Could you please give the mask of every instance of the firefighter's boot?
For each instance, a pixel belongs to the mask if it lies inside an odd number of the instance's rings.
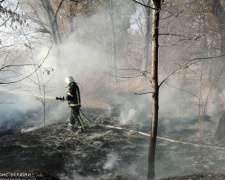
[[[85,133],[85,132],[84,128],[80,128],[76,131],[76,135],[77,134]]]
[[[70,131],[75,132],[77,130],[75,126],[70,123],[69,123],[67,127],[67,130]]]

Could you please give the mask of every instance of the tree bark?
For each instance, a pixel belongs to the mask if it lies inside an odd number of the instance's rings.
[[[159,95],[158,74],[158,54],[159,42],[158,44],[159,36],[159,22],[160,12],[161,0],[152,0],[153,3],[152,18],[152,64],[151,68],[152,74],[152,116],[151,133],[149,149],[148,166],[148,170],[147,179],[150,180],[155,179],[155,156],[156,146],[157,130],[158,120],[159,100]]]
[[[151,16],[150,18],[151,14],[151,9],[146,7],[145,10],[146,8],[146,26],[145,41],[145,45],[144,52],[145,56],[142,63],[142,71],[146,71],[147,69],[146,67],[148,62],[150,61],[150,35],[151,21],[150,23]],[[147,5],[150,6],[151,4],[151,0],[148,0]]]

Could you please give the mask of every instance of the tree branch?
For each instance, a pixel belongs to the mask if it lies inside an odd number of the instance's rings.
[[[193,39],[197,39],[203,36],[188,37],[183,35],[172,33],[159,33],[160,36],[174,36],[186,38],[188,40]]]
[[[108,73],[104,72],[110,76],[120,78],[128,79],[131,78],[129,79],[133,78],[142,77],[143,75],[129,76],[116,76],[110,73]]]
[[[1,71],[6,68],[13,67],[19,67],[23,66],[21,67],[26,66],[37,66],[39,65],[31,64],[22,64],[18,65],[6,65],[0,68],[0,72]]]
[[[1,27],[9,21],[12,17],[13,16],[9,16],[0,26]],[[19,3],[19,1],[18,1],[16,6],[14,10],[13,11],[14,14],[18,14],[14,12],[17,10]],[[2,0],[0,3],[0,4],[5,1],[6,0]],[[2,7],[3,6],[0,6],[4,9],[6,9],[7,12],[7,9]]]
[[[194,58],[186,62],[182,65],[181,65],[178,67],[173,71],[159,84],[159,89],[161,85],[171,76],[178,70],[184,68],[186,69],[187,68],[194,63],[191,63],[196,60],[200,60],[213,59],[221,57],[224,57],[225,55],[219,55],[221,56],[216,56],[204,58]],[[189,63],[191,64],[188,64]]]
[[[27,17],[32,20],[36,23],[37,23],[43,28],[42,32],[44,30],[45,31],[50,34],[51,34],[51,33],[41,19],[39,15],[35,9],[32,5],[30,2],[29,5],[31,7],[35,14],[37,18],[36,20],[34,17],[28,16]]]
[[[61,0],[61,1],[58,7],[54,16],[53,23],[55,23],[58,13],[64,1],[65,0]]]
[[[136,66],[131,60],[128,54],[127,57],[127,58],[129,61],[136,69],[138,71],[145,77],[148,78],[149,81],[152,85],[152,82],[150,78],[146,75],[146,71],[143,71]]]
[[[47,54],[41,63],[42,64],[39,64],[37,68],[30,74],[21,79],[15,81],[5,82],[0,82],[0,84],[11,84],[23,81],[23,80],[28,78],[34,74],[43,64],[47,58],[50,53],[50,51],[52,47],[51,46]]]
[[[150,94],[150,93],[153,94],[153,92],[145,92],[143,93],[135,93],[133,94],[137,95]]]
[[[171,76],[178,70],[182,68],[182,66],[180,66],[177,68],[168,75],[159,85],[159,89],[161,85]]]
[[[191,92],[181,88],[173,86],[167,83],[166,84],[166,85],[172,87],[172,88],[180,90],[188,93],[192,95],[196,98],[199,99],[199,97],[195,94]]]
[[[147,8],[153,9],[154,10],[158,10],[154,8],[145,4],[140,2],[136,0],[131,0],[134,2]]]

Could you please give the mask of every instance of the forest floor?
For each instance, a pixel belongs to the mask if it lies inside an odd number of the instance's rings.
[[[67,130],[67,121],[61,121],[48,125],[44,128],[22,130],[17,128],[5,130],[1,129],[0,136],[0,180],[1,178],[1,173],[34,173],[35,179],[64,179],[87,180],[97,179],[108,180],[119,180],[146,179],[147,169],[147,157],[149,141],[148,137],[141,136],[130,131],[107,128],[92,124],[86,121],[87,132],[79,135]],[[168,131],[164,129],[168,122],[167,120],[161,120],[159,126],[159,136],[178,140],[177,142],[173,142],[161,139],[158,139],[156,158],[156,174],[157,178],[172,180],[179,179],[195,180],[200,179],[225,179],[225,174],[220,174],[225,172],[225,141],[216,141],[210,133],[200,140],[196,138],[197,130],[187,125],[185,130],[181,128]],[[87,117],[99,124],[113,124],[121,126],[124,128],[133,129],[147,133],[150,127],[148,118],[143,124],[143,126],[137,125],[121,125],[117,124],[116,120],[106,116],[97,116],[102,113],[94,109],[90,111],[84,111]],[[188,141],[193,144],[183,144],[178,142]],[[201,144],[206,146],[197,146],[197,144]]]

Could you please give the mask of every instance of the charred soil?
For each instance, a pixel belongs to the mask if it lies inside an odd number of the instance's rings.
[[[147,169],[147,156],[148,152],[149,138],[137,134],[130,131],[106,128],[86,122],[86,132],[78,135],[67,130],[67,122],[63,121],[27,132],[22,132],[17,129],[1,131],[0,136],[0,172],[17,172],[42,173],[50,179],[83,179],[87,180],[96,179],[119,180],[146,179]],[[173,178],[168,178],[168,180],[177,179],[225,179],[224,174],[220,174],[225,171],[225,156],[224,149],[216,149],[215,147],[224,147],[224,141],[216,141],[210,133],[200,140],[196,136],[197,130],[191,121],[184,126],[180,125],[178,129],[178,122],[171,122],[177,125],[175,129],[169,129],[164,127],[169,125],[168,120],[161,120],[159,124],[159,135],[168,138],[175,139],[181,142],[187,141],[194,144],[199,144],[200,146],[185,144],[158,139],[156,158],[156,174],[158,179],[167,177],[178,176]],[[118,123],[117,119],[104,116],[98,116],[95,114],[102,114],[97,110],[93,110],[92,113],[88,114],[88,118],[93,119],[95,123],[102,124],[114,124]],[[141,130],[147,133],[150,127],[148,118],[140,124],[132,125],[122,125],[122,127],[129,129]],[[202,147],[201,145],[208,145],[208,147]],[[190,176],[184,176],[189,174],[193,174]]]
[[[0,152],[1,156],[0,161],[0,172],[15,172],[44,173],[59,179],[79,179],[83,178],[90,179],[124,179],[137,178],[138,172],[127,172],[127,166],[135,162],[138,157],[143,156],[143,154],[138,153],[138,149],[142,149],[143,143],[141,143],[147,139],[137,136],[129,136],[124,132],[117,130],[107,129],[94,125],[89,125],[87,128],[87,132],[78,135],[75,133],[67,130],[67,122],[62,122],[55,124],[46,126],[45,128],[41,128],[25,133],[3,134],[0,140]],[[142,171],[141,166],[139,171]]]

